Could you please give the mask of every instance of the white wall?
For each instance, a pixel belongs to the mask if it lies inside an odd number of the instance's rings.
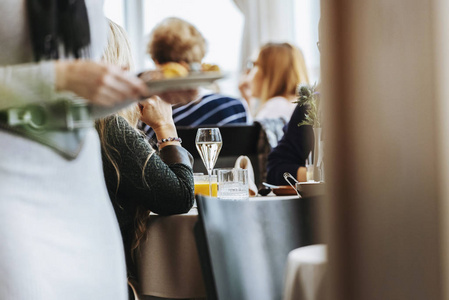
[[[122,0],[105,0],[104,5],[104,12],[107,17],[112,20],[116,23],[123,27],[125,26],[125,13],[124,1]]]
[[[316,0],[295,0],[295,43],[303,52],[308,69],[311,83],[318,82],[320,77],[320,54],[316,43],[319,41],[318,26],[320,15],[320,1]]]

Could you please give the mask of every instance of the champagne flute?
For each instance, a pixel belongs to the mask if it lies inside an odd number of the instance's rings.
[[[222,138],[220,133],[219,128],[199,128],[197,132],[196,139],[196,147],[207,170],[209,177],[209,195],[212,196],[212,190],[211,175],[219,154],[222,147]]]

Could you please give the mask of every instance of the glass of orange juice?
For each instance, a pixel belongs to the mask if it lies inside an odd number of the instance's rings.
[[[194,192],[196,196],[198,194],[203,195],[210,196],[209,189],[209,179],[208,175],[205,175],[201,173],[195,173],[194,176]],[[216,174],[211,176],[212,190],[212,197],[217,197],[217,178]]]

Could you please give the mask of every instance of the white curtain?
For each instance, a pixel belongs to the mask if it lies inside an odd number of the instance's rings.
[[[133,71],[137,72],[142,71],[142,67],[144,66],[144,59],[145,53],[144,36],[143,32],[144,28],[144,19],[143,0],[124,0],[125,26],[132,46],[131,48],[134,62],[135,70]]]
[[[233,0],[237,6],[242,12],[245,18],[245,23],[243,35],[241,57],[241,67],[245,67],[246,60],[258,50],[260,46],[267,42],[293,42],[295,37],[294,22],[294,0]]]

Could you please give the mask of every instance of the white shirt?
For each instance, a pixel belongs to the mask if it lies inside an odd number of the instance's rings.
[[[297,105],[297,104],[286,98],[281,96],[277,96],[270,99],[262,105],[261,109],[259,111],[256,115],[255,119],[279,118],[282,117],[286,119],[286,120],[290,120],[292,114]]]
[[[48,102],[57,101],[59,95],[55,90],[55,69],[53,61],[48,61],[34,62],[33,57],[26,6],[26,0],[0,0],[0,7],[1,16],[0,23],[0,110],[14,106],[19,106],[39,102]],[[106,19],[103,14],[103,0],[89,0],[85,2],[88,12],[88,17],[90,26],[91,40],[91,51],[92,59],[98,61],[101,57],[107,42],[107,33],[108,27]]]

